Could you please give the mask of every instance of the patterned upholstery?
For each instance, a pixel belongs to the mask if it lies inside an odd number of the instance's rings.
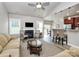
[[[2,47],[0,44],[0,53],[1,53],[3,48]]]
[[[9,42],[11,40],[11,36],[9,35],[4,34],[4,35]]]
[[[20,40],[16,39],[15,40],[11,40],[6,46],[4,49],[14,49],[19,48],[20,44],[19,46],[20,42]]]
[[[8,42],[8,41],[4,35],[0,35],[0,44],[3,48]]]
[[[20,39],[17,39],[13,36],[2,34],[0,34],[0,57],[7,57],[11,56],[15,57],[19,57],[19,53],[20,43]]]

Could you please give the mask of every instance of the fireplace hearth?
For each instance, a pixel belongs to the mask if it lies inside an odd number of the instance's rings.
[[[25,30],[24,36],[25,35],[29,36],[26,38],[33,38],[34,36],[34,30]]]

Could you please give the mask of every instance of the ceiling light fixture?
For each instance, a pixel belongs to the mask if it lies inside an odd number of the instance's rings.
[[[68,10],[69,10],[68,13],[69,15],[68,16],[72,13],[70,13],[71,9],[70,11],[71,7],[69,7]],[[71,20],[71,17],[68,17],[68,21],[69,20]]]
[[[68,20],[71,20],[71,17],[68,17]]]
[[[35,6],[38,8],[41,8],[42,7],[41,3],[39,3]]]
[[[35,3],[28,3],[28,5],[37,9],[45,10],[45,7],[48,6],[49,6],[49,2],[37,2]]]

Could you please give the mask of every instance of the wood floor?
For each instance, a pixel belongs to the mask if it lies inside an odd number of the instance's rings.
[[[48,36],[45,37],[40,39],[39,39],[42,43],[43,44],[42,47],[42,53],[41,51],[40,56],[34,54],[30,55],[30,52],[27,48],[27,40],[28,40],[30,39],[25,39],[23,42],[21,39],[21,52],[20,50],[21,54],[20,53],[21,57],[52,57],[57,54],[65,50],[66,49],[61,48],[61,46],[58,47],[58,45],[53,43],[52,40],[53,39]]]

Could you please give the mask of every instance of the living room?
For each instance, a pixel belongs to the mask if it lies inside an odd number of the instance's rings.
[[[79,7],[79,3],[77,2],[0,2],[0,50],[0,57],[79,57],[79,42],[78,38],[79,34]]]

